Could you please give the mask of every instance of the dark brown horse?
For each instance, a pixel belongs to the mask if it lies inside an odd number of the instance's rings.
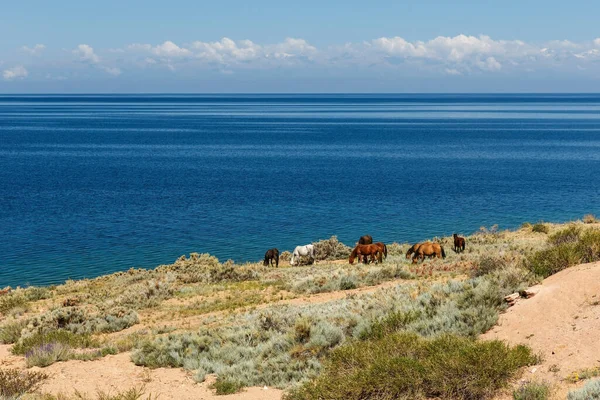
[[[279,259],[279,251],[277,248],[273,248],[268,250],[265,254],[264,261],[264,266],[269,266],[267,265],[273,266],[273,262],[274,263],[276,268],[278,267]]]
[[[438,258],[445,258],[446,256],[445,252],[442,246],[439,243],[425,242],[420,244],[414,252],[413,263],[417,263],[419,259],[424,262],[424,257],[430,257],[430,258],[434,256]]]
[[[363,235],[365,236],[361,236],[358,242],[358,244],[365,245],[370,244],[374,243],[373,242],[372,236],[368,235]]]
[[[364,235],[362,236],[361,236],[358,242],[358,244],[365,245],[372,244],[373,242],[372,236],[370,235]],[[368,260],[364,260],[364,263],[368,262],[366,261]]]
[[[371,262],[374,262],[376,259],[380,264],[382,261],[382,252],[379,246],[374,244],[363,245],[359,244],[353,249],[350,255],[349,259],[349,263],[353,264],[355,259],[358,258],[359,262],[361,259],[366,265],[367,261],[367,257],[371,255]]]
[[[461,252],[465,250],[465,246],[466,242],[464,237],[460,237],[455,233],[453,234],[454,242],[454,251],[457,253]]]

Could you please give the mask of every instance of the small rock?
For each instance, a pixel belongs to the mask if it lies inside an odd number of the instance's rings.
[[[268,388],[269,387],[265,386],[264,385],[263,390],[268,390]]]
[[[535,368],[532,368],[531,372],[532,374],[536,372],[537,371],[537,367],[533,367]]]

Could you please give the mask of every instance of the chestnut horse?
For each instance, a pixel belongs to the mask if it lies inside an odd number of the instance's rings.
[[[364,235],[362,236],[361,236],[358,242],[358,244],[365,245],[374,243],[371,235]],[[366,263],[366,260],[363,261]]]
[[[457,253],[461,252],[465,250],[465,246],[466,242],[464,237],[460,237],[455,233],[453,234],[454,242],[454,251]]]
[[[384,259],[386,259],[388,254],[387,247],[384,243],[380,242],[375,243],[373,244],[379,247]]]
[[[264,261],[264,266],[269,266],[267,265],[273,266],[273,262],[274,263],[276,268],[278,267],[279,259],[279,252],[277,248],[273,248],[268,250],[265,254]]]
[[[349,257],[349,263],[353,264],[356,257],[360,262],[361,258],[366,265],[367,261],[367,257],[371,255],[371,263],[376,259],[380,264],[382,261],[382,252],[381,248],[377,245],[373,244],[364,245],[358,244],[351,253]]]
[[[442,246],[439,243],[425,242],[420,244],[414,253],[413,259],[413,263],[417,263],[420,258],[423,262],[425,256],[430,257],[430,258],[434,256],[438,258],[445,258],[446,256],[445,252]]]

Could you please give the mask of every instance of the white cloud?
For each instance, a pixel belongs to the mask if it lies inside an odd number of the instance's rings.
[[[82,61],[89,62],[93,64],[96,64],[100,62],[100,58],[95,53],[92,47],[86,44],[80,44],[74,51],[73,49],[73,54],[78,55]]]
[[[476,64],[480,69],[490,71],[499,71],[502,67],[502,65],[493,57],[489,57],[485,60],[483,61],[477,60]]]
[[[178,57],[187,56],[192,53],[187,49],[180,47],[174,43],[170,41],[165,41],[164,43],[153,48],[152,49],[152,53],[158,56],[167,57]]]
[[[123,72],[118,68],[114,67],[110,67],[102,66],[100,68],[106,72],[111,75],[116,76],[120,75]]]
[[[28,53],[32,55],[37,55],[43,51],[46,47],[45,45],[41,44],[37,44],[32,47],[24,46],[21,49],[21,50]]]
[[[600,38],[596,38],[593,42],[595,46],[596,46],[600,47]]]
[[[15,66],[15,67],[7,69],[3,71],[3,77],[4,79],[9,81],[17,79],[22,79],[27,77],[28,75],[28,71],[22,66]]]

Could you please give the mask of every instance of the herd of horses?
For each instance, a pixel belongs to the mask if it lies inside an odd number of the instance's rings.
[[[362,261],[364,264],[377,262],[381,264],[388,254],[387,247],[384,243],[380,242],[373,243],[373,238],[369,235],[364,235],[359,240],[349,257],[349,263],[353,264],[355,260]],[[439,243],[427,241],[415,244],[409,248],[405,255],[407,259],[412,259],[412,263],[423,262],[425,258],[445,258],[446,254],[443,247]],[[309,244],[302,246],[297,246],[292,253],[290,261],[290,265],[299,264],[301,257],[309,257],[312,264],[315,260],[315,250],[313,244]],[[273,266],[278,267],[280,254],[278,248],[272,248],[265,253],[264,262],[264,266]],[[465,250],[466,242],[465,238],[459,236],[453,233],[454,245],[454,252],[459,253]]]

